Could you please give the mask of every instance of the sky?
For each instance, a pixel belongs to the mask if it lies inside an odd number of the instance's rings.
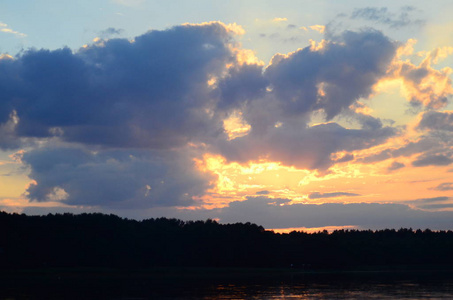
[[[450,0],[422,1],[243,1],[185,1],[117,0],[56,2],[47,0],[29,1],[3,0],[0,7],[0,210],[28,214],[103,212],[136,219],[166,217],[187,220],[213,219],[222,223],[251,222],[283,232],[293,230],[411,228],[453,230],[453,23],[450,16],[453,6]]]

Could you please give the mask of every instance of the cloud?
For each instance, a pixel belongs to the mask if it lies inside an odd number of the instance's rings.
[[[363,158],[358,159],[357,162],[359,162],[366,163],[366,164],[379,162],[390,158],[392,157],[392,150],[388,149],[386,149],[382,151],[375,154],[370,155]]]
[[[309,26],[309,28],[315,31],[318,31],[320,33],[324,33],[325,31],[325,26],[323,25],[311,25],[313,26]]]
[[[23,142],[24,141],[22,141],[16,137],[15,131],[18,121],[17,115],[14,110],[10,115],[9,118],[4,124],[0,124],[0,132],[1,148],[5,150],[13,149],[17,149],[18,147],[22,146]]]
[[[116,35],[120,35],[124,30],[122,29],[118,29],[111,27],[108,28],[100,32],[100,37],[104,39]]]
[[[443,59],[447,57],[453,53],[453,48],[449,46],[441,47],[428,51],[415,52],[413,47],[418,41],[414,39],[409,39],[406,44],[400,43],[397,52],[397,54],[388,71],[386,80],[396,80],[403,83],[403,93],[414,109],[426,108],[433,109],[437,109],[445,107],[453,94],[453,89],[451,79],[452,69],[448,66],[438,70],[433,67]],[[348,21],[355,20],[367,20],[372,22],[386,25],[396,29],[414,25],[419,26],[423,24],[423,20],[414,18],[412,15],[417,10],[411,7],[404,7],[399,10],[399,13],[392,13],[386,8],[367,7],[363,8],[356,8],[347,21],[348,15],[338,15],[337,19],[326,25],[325,33],[325,37],[329,39],[338,35],[345,28],[355,27]],[[411,62],[406,56],[417,56],[422,57],[421,61],[418,65]],[[363,21],[360,26],[363,27]]]
[[[421,208],[424,209],[434,209],[432,210],[446,209],[453,208],[453,203],[446,203],[444,204],[430,204],[418,206]]]
[[[30,169],[30,177],[35,183],[28,188],[28,197],[34,201],[58,200],[67,204],[109,207],[155,207],[196,205],[197,201],[215,182],[215,177],[198,170],[193,160],[208,152],[222,155],[229,161],[247,162],[265,159],[279,162],[283,165],[325,171],[340,160],[334,160],[334,153],[365,149],[381,144],[399,132],[396,128],[383,125],[380,119],[351,111],[350,106],[360,99],[370,97],[377,82],[384,77],[396,53],[397,45],[378,31],[366,30],[355,32],[349,31],[322,42],[285,55],[276,54],[267,68],[251,52],[241,48],[234,38],[242,29],[235,24],[228,26],[218,21],[200,24],[187,24],[160,31],[150,31],[131,40],[119,38],[99,40],[76,51],[66,48],[51,51],[30,49],[13,58],[0,58],[0,148],[10,149],[30,146],[22,160]],[[250,129],[240,135],[230,136],[223,124],[232,116],[237,116],[239,124]],[[342,114],[354,119],[361,128],[345,128],[331,120]],[[309,126],[313,113],[324,114],[328,122]],[[352,159],[351,155],[345,155],[345,161]]]
[[[440,210],[444,209],[453,208],[453,204],[447,202],[450,202],[453,198],[442,196],[438,197],[428,198],[417,199],[412,201],[406,202],[407,203],[414,204],[417,208],[421,209],[434,210]]]
[[[308,47],[299,50],[288,55],[275,55],[266,70],[265,75],[268,79],[272,88],[273,94],[280,99],[282,107],[287,114],[302,114],[313,110],[322,109],[326,114],[327,120],[331,119],[360,98],[367,98],[372,92],[372,87],[386,72],[395,53],[396,45],[378,31],[352,32],[348,31],[330,41],[326,41],[319,50]],[[343,57],[339,61],[337,57]]]
[[[319,32],[320,33],[324,33],[326,28],[326,26],[322,25],[312,25],[310,26],[303,26],[298,29],[300,29],[305,31],[306,32],[310,30]]]
[[[284,18],[278,17],[275,18],[271,21],[277,23],[283,22],[287,22],[288,20],[289,19],[282,17]]]
[[[447,201],[451,198],[442,196],[441,197],[425,198],[417,199],[412,202],[415,203],[421,203],[426,204],[424,203],[440,202]]]
[[[396,45],[377,31],[362,31],[360,32],[346,32],[332,40],[323,42],[321,48],[307,47],[286,55],[276,54],[264,73],[251,67],[246,76],[240,76],[230,72],[230,77],[225,78],[235,84],[224,84],[221,80],[218,85],[222,95],[229,95],[222,98],[221,106],[242,108],[244,121],[252,127],[249,134],[229,141],[219,140],[213,149],[233,161],[244,162],[262,157],[300,168],[315,169],[327,169],[334,163],[330,155],[343,150],[349,151],[368,148],[381,143],[397,133],[396,128],[384,127],[379,119],[349,111],[349,107],[357,100],[371,95],[373,85],[386,75],[386,71],[395,53]],[[346,112],[361,125],[362,129],[348,129],[332,122],[308,127],[311,116],[314,112],[323,112],[328,120]],[[241,93],[227,94],[223,90],[231,91],[233,86]],[[229,105],[222,105],[226,100]]]
[[[244,162],[257,159],[264,156],[271,160],[280,162],[285,165],[298,167],[304,169],[315,169],[326,170],[335,162],[332,158],[332,154],[341,151],[350,151],[368,148],[381,143],[396,133],[392,128],[383,128],[376,130],[346,129],[335,123],[324,124],[305,128],[301,123],[299,127],[290,128],[284,124],[277,128],[269,128],[265,135],[253,132],[253,125],[251,134],[226,142],[218,143],[218,151],[224,155],[228,160],[235,161]]]
[[[243,108],[250,100],[256,100],[258,101],[264,97],[266,92],[267,80],[262,75],[262,66],[255,64],[246,64],[239,67],[230,69],[227,75],[220,79],[217,85],[217,89],[213,92],[218,93],[219,99],[217,106],[218,110],[227,111]]]
[[[354,155],[350,154],[347,154],[338,159],[335,159],[335,163],[340,163],[352,161],[355,158]]]
[[[429,108],[438,109],[444,107],[448,103],[448,99],[453,93],[453,89],[451,84],[451,80],[449,77],[451,73],[449,69],[436,70],[428,66],[416,66],[406,62],[401,64],[401,68],[396,72],[403,78],[406,91],[406,96],[414,107],[415,106],[423,105]]]
[[[422,155],[412,162],[412,165],[417,167],[432,166],[446,166],[452,163],[453,163],[453,158],[450,157],[445,155]]]
[[[412,163],[412,165],[417,167],[430,166],[445,166],[453,163],[453,153],[452,149],[453,143],[452,135],[453,129],[453,120],[451,112],[447,111],[442,112],[434,111],[428,111],[420,114],[420,121],[414,128],[420,131],[425,131],[419,140],[415,142],[410,142],[399,148],[387,149],[370,157],[365,158],[363,162],[369,162],[380,158],[385,159],[392,157],[418,155]]]
[[[444,191],[448,191],[453,190],[453,182],[445,182],[440,184],[436,187],[432,188],[432,190]]]
[[[270,192],[266,190],[261,190],[263,191],[258,191],[257,190],[256,195],[266,195],[270,194]]]
[[[26,37],[27,35],[23,33],[16,31],[10,28],[7,24],[0,22],[0,32],[11,34],[12,34],[18,37]]]
[[[8,120],[10,114],[15,110],[19,121],[14,131],[18,137],[48,138],[56,135],[64,141],[115,147],[165,148],[183,146],[189,141],[218,135],[222,130],[221,120],[214,120],[208,112],[212,101],[210,95],[213,89],[206,83],[212,74],[220,74],[225,71],[225,65],[234,61],[235,57],[231,50],[231,36],[226,26],[219,23],[211,23],[204,26],[179,26],[166,31],[151,31],[135,38],[134,42],[124,39],[113,39],[99,42],[75,52],[67,48],[52,51],[44,50],[30,50],[13,60],[0,60],[0,66],[4,79],[0,88],[3,97],[0,123]]]
[[[308,47],[286,56],[277,55],[263,74],[260,64],[238,62],[240,52],[235,52],[231,32],[225,24],[213,23],[180,26],[164,31],[151,31],[135,38],[133,42],[123,39],[112,39],[95,43],[74,53],[66,48],[51,51],[45,50],[30,50],[13,60],[1,60],[0,68],[5,79],[1,87],[4,99],[0,117],[0,122],[7,122],[11,113],[15,111],[19,120],[14,133],[20,137],[46,138],[57,136],[64,141],[113,147],[169,148],[182,146],[189,142],[205,142],[222,134],[222,121],[225,111],[242,108],[248,113],[243,116],[255,132],[261,131],[261,125],[254,121],[262,111],[253,112],[257,106],[266,107],[277,99],[275,113],[262,121],[264,126],[274,126],[274,119],[286,119],[299,116],[308,118],[308,114],[317,110],[324,110],[330,120],[359,98],[370,96],[372,86],[383,74],[395,51],[395,45],[378,32],[347,32],[335,42],[327,42],[323,50],[315,51]],[[388,129],[377,130],[379,136],[388,135]],[[212,79],[218,83],[211,86],[207,83]],[[333,57],[343,57],[343,63],[338,61]],[[233,67],[226,69],[227,64],[236,63]],[[272,92],[265,92],[270,85]],[[332,124],[323,127],[333,129]]]
[[[313,192],[314,193],[310,193],[308,197],[310,199],[322,199],[327,198],[346,197],[351,197],[360,196],[360,194],[344,192],[333,192],[329,193]]]
[[[390,172],[390,171],[394,171],[402,168],[406,166],[402,163],[395,161],[386,169]]]
[[[406,141],[399,147],[388,148],[374,154],[358,159],[357,162],[368,163],[373,163],[378,162],[392,158],[405,157],[410,157],[414,155],[418,155],[413,163],[414,166],[441,165],[448,165],[452,159],[453,153],[451,149],[453,142],[449,134],[443,134],[433,128],[433,130],[419,139],[415,141]]]
[[[374,7],[356,8],[353,12],[350,17],[352,19],[357,19],[368,20],[373,22],[387,25],[391,28],[398,29],[409,26],[421,26],[425,24],[425,21],[421,19],[413,19],[412,14],[416,9],[412,7],[408,6],[401,8],[399,13],[393,13],[389,11],[387,7]]]
[[[220,209],[191,211],[183,210],[169,214],[173,217],[185,219],[204,219],[209,216],[219,218],[222,223],[244,222],[249,221],[263,226],[267,228],[283,228],[337,226],[355,226],[365,229],[404,228],[413,228],[450,229],[453,216],[453,211],[425,211],[412,208],[405,204],[356,203],[352,204],[326,203],[320,205],[310,204],[274,205],[276,199],[271,199],[264,197],[250,197],[243,201],[231,202],[228,207]],[[284,199],[280,199],[284,203]]]
[[[412,63],[408,60],[401,59],[402,56],[413,54],[413,47],[416,42],[415,40],[409,40],[406,44],[401,46],[398,50],[398,54],[391,67],[388,72],[388,79],[395,79],[402,80],[404,87],[404,92],[405,96],[409,101],[413,107],[425,106],[430,109],[439,109],[446,106],[449,98],[453,95],[453,91],[452,82],[450,76],[453,71],[450,67],[446,67],[440,70],[434,69],[433,65],[437,64],[441,58],[446,58],[452,51],[447,47],[449,49],[438,48],[423,54],[424,58],[418,66]]]
[[[85,149],[72,147],[50,147],[24,152],[22,160],[31,170],[29,177],[34,180],[35,184],[31,184],[27,191],[29,199],[40,202],[61,200],[65,204],[74,205],[129,208],[127,207],[142,208],[160,206],[186,206],[194,204],[193,197],[203,195],[213,179],[210,174],[201,173],[196,168],[187,148],[184,152],[168,151],[163,152],[155,151],[124,150],[94,151],[89,151]]]
[[[422,118],[418,124],[417,128],[422,130],[425,129],[431,130],[452,131],[453,133],[453,112],[449,111],[440,112],[436,111],[430,111],[423,113]]]

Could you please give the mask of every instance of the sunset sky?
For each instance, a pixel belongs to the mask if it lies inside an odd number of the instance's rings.
[[[344,228],[372,229],[410,227],[414,228],[453,229],[453,38],[453,1],[304,1],[300,0],[194,1],[107,0],[97,1],[22,1],[4,0],[0,5],[0,210],[30,214],[100,212],[138,219],[164,216],[190,220],[211,218],[223,223],[252,221],[269,229],[299,229],[310,230]]]

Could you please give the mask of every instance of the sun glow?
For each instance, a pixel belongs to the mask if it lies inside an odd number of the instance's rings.
[[[336,230],[348,230],[359,229],[359,227],[352,225],[347,225],[343,226],[335,226],[315,227],[297,227],[287,228],[267,229],[273,231],[276,233],[284,234],[285,233],[290,233],[294,231],[299,231],[309,233],[314,233],[326,231],[330,233]]]
[[[234,111],[228,118],[223,121],[223,123],[224,129],[228,136],[228,140],[232,140],[236,138],[244,136],[248,134],[251,128],[251,126],[244,120],[242,116],[242,112],[238,111]]]
[[[427,167],[419,168],[411,166],[416,154],[395,158],[391,157],[371,163],[364,163],[363,159],[392,147],[398,148],[406,144],[410,141],[403,137],[397,137],[390,140],[384,145],[351,153],[342,151],[332,155],[332,159],[338,162],[326,171],[308,170],[285,166],[281,163],[262,160],[249,162],[241,164],[237,162],[228,162],[222,155],[206,154],[200,159],[196,160],[196,164],[201,171],[215,174],[215,179],[212,183],[213,187],[199,202],[212,207],[222,207],[233,201],[242,201],[252,196],[262,196],[268,198],[279,198],[291,200],[285,205],[300,203],[320,204],[325,203],[386,203],[421,198],[429,198],[431,194],[431,187],[435,186],[446,180],[441,174],[435,175],[440,167]],[[317,193],[318,197],[310,197],[312,193]]]
[[[199,169],[204,172],[211,172],[216,175],[217,179],[214,187],[210,192],[214,194],[221,194],[224,196],[234,196],[235,200],[239,197],[243,197],[255,194],[266,189],[266,195],[270,197],[285,197],[289,195],[296,196],[292,188],[297,187],[300,178],[311,172],[304,170],[299,170],[292,167],[283,166],[277,162],[269,162],[264,160],[255,162],[249,162],[245,164],[240,164],[236,162],[227,162],[225,158],[219,155],[205,154],[202,160],[195,160]]]
[[[205,154],[202,159],[195,161],[201,171],[216,174],[216,180],[212,183],[214,187],[210,190],[210,201],[205,197],[204,202],[215,203],[221,202],[226,204],[225,199],[229,197],[231,201],[245,200],[247,196],[264,195],[268,198],[281,198],[288,199],[293,203],[314,203],[318,204],[328,202],[363,202],[364,198],[356,197],[349,199],[343,196],[325,198],[309,199],[308,195],[314,191],[331,193],[338,192],[338,186],[342,186],[341,191],[360,194],[369,192],[356,191],[365,189],[364,184],[384,175],[378,172],[375,166],[369,165],[355,165],[347,163],[339,164],[331,168],[326,174],[322,174],[315,170],[306,170],[285,166],[280,163],[263,160],[240,164],[236,162],[228,162],[222,155]],[[337,157],[344,157],[345,153],[340,153]]]

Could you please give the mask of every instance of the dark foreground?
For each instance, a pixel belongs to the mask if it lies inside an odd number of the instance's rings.
[[[266,268],[279,269],[291,266],[295,269],[304,271],[337,270],[348,270],[369,267],[382,270],[390,266],[394,269],[410,265],[417,269],[430,269],[431,265],[453,270],[453,231],[441,231],[402,229],[397,230],[391,229],[375,231],[341,230],[332,233],[322,232],[311,234],[300,232],[294,232],[287,234],[278,234],[252,223],[220,224],[212,220],[184,222],[180,220],[160,218],[140,221],[124,219],[113,215],[95,214],[62,214],[42,216],[30,216],[4,213],[0,212],[0,270],[49,269],[58,268],[149,269],[161,267],[172,268]]]
[[[427,270],[421,271],[402,269],[398,270],[338,271],[305,271],[290,269],[201,268],[157,268],[145,270],[81,269],[50,269],[11,271],[3,272],[0,277],[0,299],[18,300],[27,299],[197,299],[363,299],[453,299],[453,271],[445,270]]]

